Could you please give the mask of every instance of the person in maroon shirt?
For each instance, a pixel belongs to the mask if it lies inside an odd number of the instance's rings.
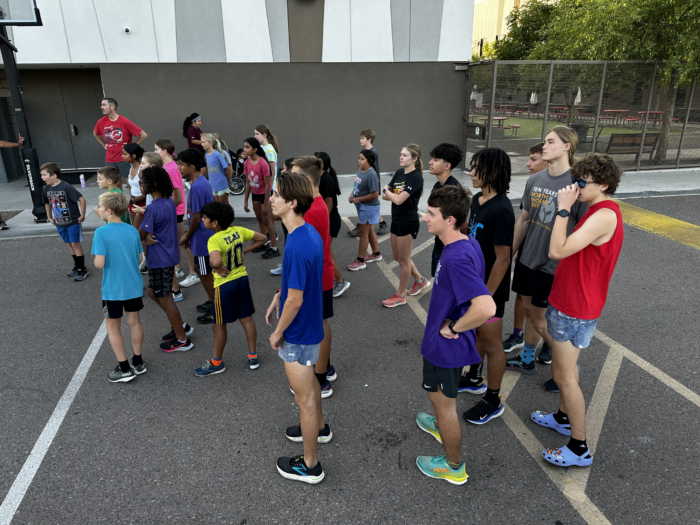
[[[323,241],[324,253],[324,265],[322,278],[324,339],[321,343],[319,358],[315,366],[315,374],[321,386],[321,397],[326,398],[331,396],[333,392],[330,383],[338,377],[330,363],[330,358],[332,335],[328,321],[333,315],[333,296],[334,276],[335,272],[330,249],[330,222],[328,209],[319,190],[320,181],[323,173],[323,161],[316,156],[302,156],[294,159],[291,165],[292,172],[304,174],[311,182],[314,200],[311,207],[304,215],[304,220],[316,229]]]
[[[624,237],[622,216],[618,205],[611,199],[620,181],[622,171],[609,156],[590,153],[570,169],[574,183],[558,191],[558,212],[551,232],[549,258],[560,261],[557,266],[546,312],[547,330],[552,339],[552,376],[560,391],[559,411],[553,414],[538,411],[531,414],[531,420],[571,438],[569,444],[558,449],[545,449],[542,453],[545,460],[560,467],[589,466],[593,459],[586,442],[585,423],[585,401],[578,382],[577,360],[581,349],[587,348],[594,334],[607,297],[609,283],[616,265]],[[567,236],[568,215],[576,201],[588,204],[588,210],[575,227],[571,235]]]
[[[118,102],[112,98],[102,98],[101,109],[104,116],[97,122],[93,132],[94,137],[106,151],[105,163],[118,169],[123,180],[129,175],[130,166],[122,160],[122,147],[126,144],[131,143],[135,135],[137,144],[141,144],[147,137],[147,133],[140,128],[127,118],[117,114]],[[123,186],[120,181],[119,187]]]

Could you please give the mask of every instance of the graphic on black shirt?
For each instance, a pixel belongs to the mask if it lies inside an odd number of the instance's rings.
[[[392,221],[397,222],[411,222],[419,220],[418,213],[418,203],[422,194],[423,188],[423,178],[422,173],[418,170],[414,170],[406,174],[403,168],[402,168],[396,171],[389,184],[394,194],[399,194],[403,191],[408,192],[410,196],[402,204],[398,205],[392,203]]]
[[[61,227],[66,227],[75,224],[80,216],[80,210],[77,203],[81,196],[79,192],[68,183],[62,181],[55,186],[45,186],[43,189],[43,200],[44,204],[49,204],[52,217],[56,226]]]

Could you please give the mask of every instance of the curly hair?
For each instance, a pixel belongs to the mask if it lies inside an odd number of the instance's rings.
[[[623,173],[622,169],[616,164],[612,157],[602,154],[588,153],[584,157],[571,167],[571,176],[577,179],[581,179],[590,176],[593,183],[607,186],[603,193],[610,195],[615,194]]]
[[[470,168],[474,170],[477,177],[483,182],[484,186],[489,186],[494,191],[499,194],[504,193],[508,193],[511,176],[511,162],[507,153],[499,148],[485,148],[476,152],[472,157],[470,164]]]
[[[141,187],[143,194],[151,194],[155,192],[160,193],[163,198],[170,198],[173,194],[173,186],[169,175],[165,169],[161,167],[154,167],[152,166],[145,169],[140,172]]]

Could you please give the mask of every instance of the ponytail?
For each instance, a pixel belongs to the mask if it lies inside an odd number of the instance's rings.
[[[185,119],[183,123],[183,137],[187,138],[187,130],[188,130],[191,125],[192,127],[193,122],[201,118],[199,114],[195,112]]]
[[[272,135],[269,128],[265,125],[257,125],[254,129],[265,136],[267,140],[273,147],[279,155],[279,146],[276,136]]]
[[[323,166],[324,171],[328,171],[332,178],[335,187],[335,191],[336,195],[341,195],[341,191],[340,189],[336,171],[331,164],[331,159],[329,155],[325,152],[316,152],[314,155],[322,160]]]
[[[416,144],[411,143],[404,146],[404,148],[410,153],[412,157],[417,159],[415,162],[415,168],[420,171],[422,176],[423,169],[423,165],[421,159],[422,152],[420,146]]]

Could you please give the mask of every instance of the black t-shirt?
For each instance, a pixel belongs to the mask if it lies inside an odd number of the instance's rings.
[[[431,192],[446,186],[450,186],[463,187],[456,178],[451,175],[445,182],[443,186],[438,180],[434,185]],[[435,242],[434,246],[433,251],[434,256],[440,256],[444,248],[444,245],[438,236],[435,236]]]
[[[395,194],[405,191],[411,195],[400,205],[392,204],[392,222],[412,222],[419,221],[418,210],[418,204],[422,194],[424,181],[422,173],[416,169],[406,174],[403,168],[396,171],[389,184]]]
[[[71,226],[77,223],[81,215],[81,211],[78,203],[82,195],[72,186],[64,181],[60,181],[56,186],[45,185],[42,189],[42,201],[44,205],[49,204],[51,209],[50,217],[54,219],[54,223],[57,227],[62,228]]]
[[[474,238],[480,243],[485,262],[485,280],[486,284],[496,260],[495,246],[508,246],[512,248],[514,233],[515,218],[512,205],[505,193],[499,194],[482,204],[478,204],[483,192],[479,192],[473,197],[469,220],[469,236]],[[510,260],[509,266],[501,282],[493,296],[495,303],[508,301],[510,286]]]
[[[326,171],[322,175],[319,186],[319,191],[324,200],[324,204],[326,198],[332,198],[332,208],[329,213],[329,217],[339,216],[337,205],[337,198],[336,187],[330,172]]]

